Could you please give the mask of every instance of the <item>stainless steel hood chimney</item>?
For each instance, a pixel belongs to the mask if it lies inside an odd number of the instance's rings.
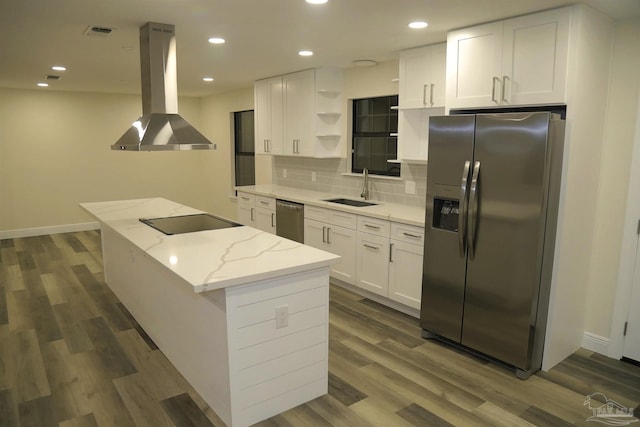
[[[174,25],[148,22],[140,28],[141,87],[142,91],[142,109],[143,113],[111,148],[115,150],[148,151],[214,149],[217,145],[213,144],[178,114],[176,46]]]

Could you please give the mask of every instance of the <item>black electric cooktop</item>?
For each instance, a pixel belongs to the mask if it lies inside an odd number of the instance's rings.
[[[140,221],[149,226],[167,235],[189,233],[208,230],[212,230],[235,227],[241,225],[217,217],[210,214],[203,213],[190,215],[155,218],[141,218]]]

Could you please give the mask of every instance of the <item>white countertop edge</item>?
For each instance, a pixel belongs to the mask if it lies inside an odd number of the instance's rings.
[[[424,227],[424,208],[411,206],[411,207],[372,200],[370,201],[377,204],[375,206],[357,207],[353,207],[325,201],[324,199],[343,197],[349,199],[357,199],[352,197],[325,193],[292,187],[287,187],[272,185],[258,185],[256,186],[239,186],[234,188],[238,191],[249,193],[254,195],[281,198],[294,202],[335,210],[362,215],[419,227]],[[399,211],[403,209],[418,212],[419,220],[412,217],[416,215],[402,215]],[[386,211],[380,212],[381,208]]]
[[[92,202],[80,203],[81,207],[100,222],[101,226],[107,227],[115,233],[119,235],[167,270],[193,289],[194,293],[199,293],[221,289],[232,286],[245,285],[260,281],[278,278],[284,276],[327,267],[337,262],[341,257],[330,253],[311,248],[320,254],[315,255],[313,260],[308,259],[296,265],[289,265],[279,266],[271,270],[263,270],[256,273],[243,271],[241,275],[236,275],[228,277],[216,277],[213,281],[205,283],[181,274],[165,262],[166,253],[156,245],[148,246],[148,240],[151,234],[159,236],[162,243],[168,236],[138,221],[138,215],[127,214],[127,210],[141,208],[159,201],[165,204],[170,210],[170,214],[166,211],[149,212],[142,216],[151,217],[157,217],[186,215],[204,212],[199,210],[160,198],[149,199],[135,199],[118,201]],[[256,236],[263,234],[275,239],[288,240],[250,227],[243,226],[237,228],[252,229]],[[147,238],[140,238],[135,230],[143,230]],[[298,246],[308,248],[301,244],[296,243],[292,250]],[[103,210],[103,216],[94,210]],[[206,233],[217,232],[214,230],[202,232]],[[236,228],[225,230],[228,232]]]

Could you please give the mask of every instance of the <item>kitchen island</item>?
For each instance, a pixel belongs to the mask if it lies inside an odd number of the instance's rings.
[[[338,256],[248,227],[236,227],[171,235],[166,235],[143,223],[138,219],[197,214],[201,211],[160,198],[84,203],[80,205],[100,221],[106,283],[172,363],[228,426],[244,426],[252,424],[327,393],[328,381],[328,298],[330,265],[338,261]]]

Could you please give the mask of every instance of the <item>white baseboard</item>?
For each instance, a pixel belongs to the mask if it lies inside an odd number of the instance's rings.
[[[587,332],[584,332],[583,336],[582,347],[586,349],[603,355],[608,356],[609,346],[610,339],[608,338]]]
[[[99,222],[90,222],[86,223],[71,224],[54,226],[12,230],[0,231],[0,239],[6,239],[37,236],[53,234],[73,232],[90,230],[99,229]]]

